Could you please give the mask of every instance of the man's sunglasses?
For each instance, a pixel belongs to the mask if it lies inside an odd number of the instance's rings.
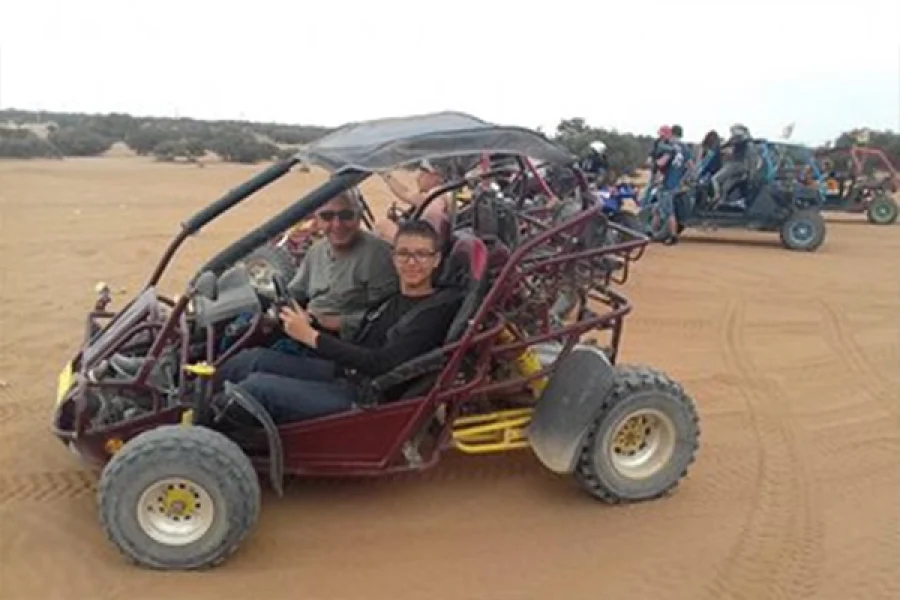
[[[342,221],[354,221],[358,216],[356,211],[347,209],[337,211],[329,210],[322,211],[316,214],[322,220],[330,222],[337,218]]]

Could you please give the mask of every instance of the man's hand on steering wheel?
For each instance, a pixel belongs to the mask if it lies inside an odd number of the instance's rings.
[[[281,274],[277,273],[273,273],[272,278],[274,297],[271,302],[270,308],[267,312],[273,325],[282,326],[282,320],[280,315],[285,308],[295,312],[302,312],[313,327],[320,327],[320,326],[315,316],[310,314],[305,311],[291,294],[288,286]]]

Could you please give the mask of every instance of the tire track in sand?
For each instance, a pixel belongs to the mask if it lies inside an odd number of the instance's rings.
[[[873,366],[852,334],[843,310],[837,309],[825,301],[819,301],[823,311],[823,320],[826,330],[826,341],[840,358],[841,364],[858,376],[853,379],[858,381],[863,390],[874,400],[885,409],[895,422],[900,423],[900,400],[895,392],[891,393],[890,388],[896,388],[896,384],[888,379],[879,369]]]
[[[13,383],[6,383],[0,386],[0,429],[22,421],[34,421],[49,414],[48,406],[26,395]]]
[[[71,499],[93,494],[96,488],[96,476],[88,471],[47,471],[40,472],[5,474],[0,474],[0,506],[17,502],[45,502],[61,499]]]
[[[817,571],[823,558],[823,527],[818,515],[790,424],[790,416],[785,410],[788,400],[778,385],[772,383],[753,363],[747,354],[747,345],[744,339],[744,302],[734,297],[729,300],[722,326],[724,349],[723,356],[729,369],[743,380],[738,390],[745,402],[757,442],[759,457],[756,497],[748,518],[743,526],[738,540],[718,567],[718,573],[709,590],[710,596],[717,599],[734,598],[753,600],[764,598],[811,598],[817,594]]]

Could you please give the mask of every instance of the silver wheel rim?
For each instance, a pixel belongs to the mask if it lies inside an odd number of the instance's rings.
[[[885,204],[877,204],[874,208],[874,213],[876,220],[881,221],[885,221],[889,219],[892,213],[892,209],[889,205]]]
[[[628,414],[617,423],[608,438],[607,452],[610,462],[619,474],[629,479],[640,480],[654,476],[667,465],[673,455],[676,441],[676,429],[672,419],[659,410],[653,409],[641,409]]]
[[[804,245],[810,242],[814,236],[815,229],[811,223],[807,221],[797,221],[790,226],[790,235],[796,245]]]
[[[183,546],[197,541],[207,533],[213,522],[215,511],[211,496],[203,487],[192,481],[184,478],[167,478],[153,483],[144,490],[139,499],[137,507],[138,523],[145,534],[158,543],[171,546]]]

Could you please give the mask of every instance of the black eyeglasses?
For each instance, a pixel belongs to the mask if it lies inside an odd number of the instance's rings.
[[[406,262],[413,261],[419,263],[423,262],[435,256],[437,251],[421,250],[416,250],[412,251],[404,250],[395,250],[393,253],[394,258],[402,262]]]
[[[330,222],[337,218],[342,221],[351,221],[357,219],[357,212],[350,209],[343,209],[338,211],[328,210],[322,211],[316,214],[322,220]]]

